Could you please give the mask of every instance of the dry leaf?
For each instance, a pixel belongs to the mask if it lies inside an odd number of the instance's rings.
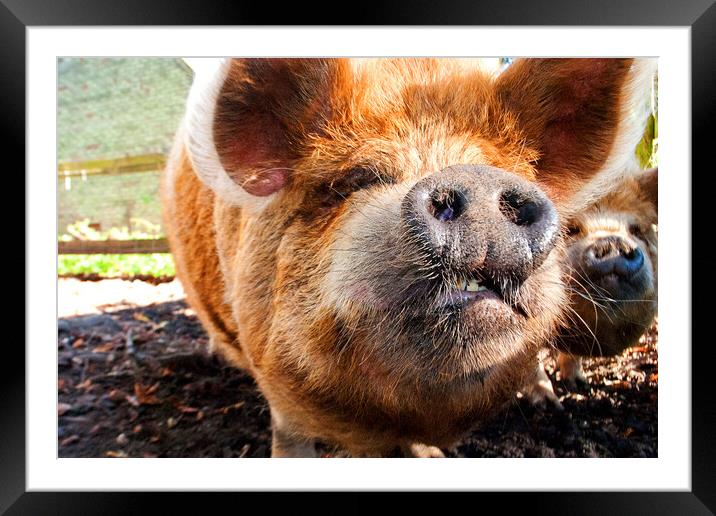
[[[146,388],[138,382],[134,384],[134,389],[135,397],[139,404],[152,405],[159,404],[160,400],[152,394],[159,388],[159,382],[148,388]]]
[[[140,312],[134,312],[132,316],[135,320],[143,322],[151,322],[149,318],[142,313]]]
[[[199,409],[194,407],[187,406],[177,402],[176,404],[175,402],[175,406],[180,412],[185,413],[195,413],[199,412]]]
[[[229,411],[241,408],[244,404],[245,402],[241,401],[232,405],[218,409],[222,414],[226,415]]]
[[[115,346],[116,345],[112,342],[108,342],[95,346],[92,350],[93,353],[105,353],[114,350]]]
[[[119,450],[121,451],[109,451],[105,452],[105,456],[113,458],[127,458],[128,456],[126,452]]]
[[[59,445],[62,446],[67,446],[76,442],[80,439],[78,435],[74,434],[60,441]]]
[[[75,386],[76,389],[83,389],[85,390],[89,388],[92,384],[91,380],[89,378],[84,381],[80,383]]]

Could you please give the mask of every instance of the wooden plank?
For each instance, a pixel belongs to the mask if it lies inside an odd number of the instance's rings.
[[[166,157],[161,154],[150,154],[107,160],[94,160],[78,162],[63,162],[58,165],[58,179],[78,177],[84,175],[88,176],[110,174],[120,174],[134,172],[140,172],[156,170],[163,168],[166,162]]]
[[[132,254],[169,253],[169,248],[166,238],[159,239],[125,240],[83,241],[76,240],[74,241],[58,241],[58,254]]]

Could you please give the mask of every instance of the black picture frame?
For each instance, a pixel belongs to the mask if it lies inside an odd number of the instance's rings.
[[[15,158],[14,169],[25,169],[25,118],[26,26],[139,25],[278,25],[286,24],[331,25],[555,25],[628,26],[682,26],[691,28],[692,130],[693,170],[709,171],[706,163],[714,143],[716,80],[716,7],[713,0],[690,0],[678,3],[671,0],[605,0],[598,2],[579,0],[518,1],[508,0],[435,2],[426,0],[374,4],[362,1],[350,18],[331,7],[293,3],[274,5],[233,1],[157,0],[0,0],[0,61],[3,65],[0,101],[6,156]],[[481,494],[480,505],[490,496],[490,508],[499,505],[501,512],[523,507],[532,513],[569,514],[712,514],[716,511],[716,431],[716,405],[713,400],[711,339],[696,339],[708,318],[709,302],[699,302],[696,290],[691,298],[682,301],[692,305],[692,490],[688,492],[645,492]],[[132,514],[148,512],[155,501],[161,505],[163,514],[176,510],[186,512],[198,507],[210,511],[205,498],[189,501],[186,494],[25,492],[25,349],[8,339],[3,350],[3,371],[0,377],[0,514]],[[692,235],[710,235],[710,193],[698,176],[683,170],[684,180],[692,183]],[[692,244],[692,270],[708,272],[698,283],[705,300],[713,287],[710,256],[696,253]],[[352,512],[374,509],[374,501],[354,494],[344,507]],[[243,493],[221,495],[228,507],[245,507],[254,497]],[[443,504],[416,493],[400,504],[415,504],[424,509]],[[477,511],[476,503],[455,492],[449,505],[470,504]]]

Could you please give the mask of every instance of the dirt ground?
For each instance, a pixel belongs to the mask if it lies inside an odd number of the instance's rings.
[[[59,279],[58,364],[58,441],[59,457],[270,457],[270,421],[268,407],[249,375],[229,367],[205,352],[207,337],[193,311],[187,307],[178,281],[157,284],[120,280],[87,281]],[[452,449],[443,450],[449,457],[657,457],[658,332],[656,322],[637,346],[616,357],[585,360],[585,370],[591,386],[578,392],[569,392],[555,377],[553,363],[548,361],[547,368],[565,410],[537,409],[521,398]],[[340,456],[341,452],[321,446],[322,456]]]

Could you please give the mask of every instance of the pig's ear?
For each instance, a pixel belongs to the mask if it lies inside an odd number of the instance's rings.
[[[652,168],[639,173],[637,179],[640,189],[645,197],[653,204],[655,208],[658,208],[658,168]]]
[[[232,204],[241,205],[269,196],[283,188],[291,180],[292,166],[299,153],[302,140],[319,125],[330,93],[332,61],[319,59],[225,59],[208,74],[196,77],[189,96],[186,118],[186,144],[192,164],[200,179],[216,193]]]
[[[558,203],[568,211],[578,209],[592,201],[595,195],[602,195],[621,179],[627,170],[635,169],[635,148],[642,137],[648,117],[651,87],[656,68],[656,59],[581,58],[577,59],[518,59],[497,79],[497,91],[503,106],[514,115],[525,136],[527,144],[540,152],[536,165],[537,179]]]

